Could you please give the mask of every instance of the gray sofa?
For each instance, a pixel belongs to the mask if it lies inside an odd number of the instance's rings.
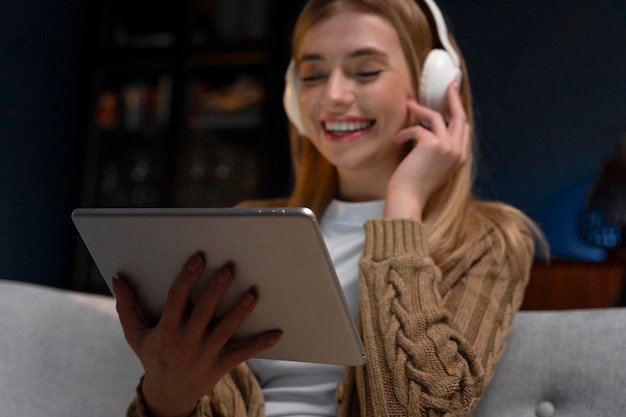
[[[0,330],[2,334],[0,349],[0,416],[92,417],[123,416],[142,371],[140,364],[124,341],[111,297],[88,295],[17,282],[0,281]],[[547,417],[551,416],[620,417],[626,414],[626,308],[553,312],[519,312],[505,354],[497,372],[475,414],[479,417]]]

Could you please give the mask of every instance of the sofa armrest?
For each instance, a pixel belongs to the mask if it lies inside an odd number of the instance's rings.
[[[123,415],[134,394],[135,388],[143,372],[138,360],[126,343],[114,309],[114,302],[112,297],[79,294],[37,285],[0,280],[0,331],[2,335],[0,353],[0,401],[3,416],[46,416],[50,417],[85,416],[93,417]]]
[[[523,311],[518,313],[502,359],[495,374],[475,412],[475,417],[551,416],[622,417],[626,409],[626,396],[623,384],[626,379],[626,308],[571,310],[543,312]]]

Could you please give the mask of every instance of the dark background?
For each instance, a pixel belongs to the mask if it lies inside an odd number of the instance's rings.
[[[482,196],[511,203],[533,217],[546,231],[554,256],[601,261],[603,253],[582,243],[575,233],[575,225],[585,193],[606,160],[616,152],[617,139],[626,129],[626,5],[616,0],[574,0],[530,1],[510,0],[503,2],[440,0],[439,5],[450,20],[469,67],[473,87],[480,152],[480,167],[477,190]],[[92,39],[92,2],[85,0],[0,2],[0,278],[64,286],[69,273],[75,232],[70,221],[71,210],[77,206],[81,164],[88,113],[89,50]]]

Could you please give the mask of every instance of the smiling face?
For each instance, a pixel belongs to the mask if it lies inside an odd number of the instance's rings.
[[[376,194],[368,197],[382,198],[388,180],[404,154],[404,147],[393,142],[392,137],[407,124],[407,99],[414,96],[409,70],[397,33],[388,21],[376,15],[348,8],[316,24],[305,34],[297,48],[296,60],[300,79],[299,102],[303,123],[308,137],[324,157],[337,167],[340,184],[340,194],[349,199],[360,199],[358,195],[349,196],[352,190],[368,188],[372,190],[376,189]]]

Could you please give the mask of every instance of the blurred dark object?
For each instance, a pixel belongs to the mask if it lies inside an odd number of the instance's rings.
[[[611,256],[623,256],[626,249],[626,243],[624,237],[626,230],[626,131],[620,135],[617,155],[605,164],[600,175],[595,183],[590,188],[588,196],[584,205],[579,227],[582,238],[591,245],[605,248],[611,252]]]

